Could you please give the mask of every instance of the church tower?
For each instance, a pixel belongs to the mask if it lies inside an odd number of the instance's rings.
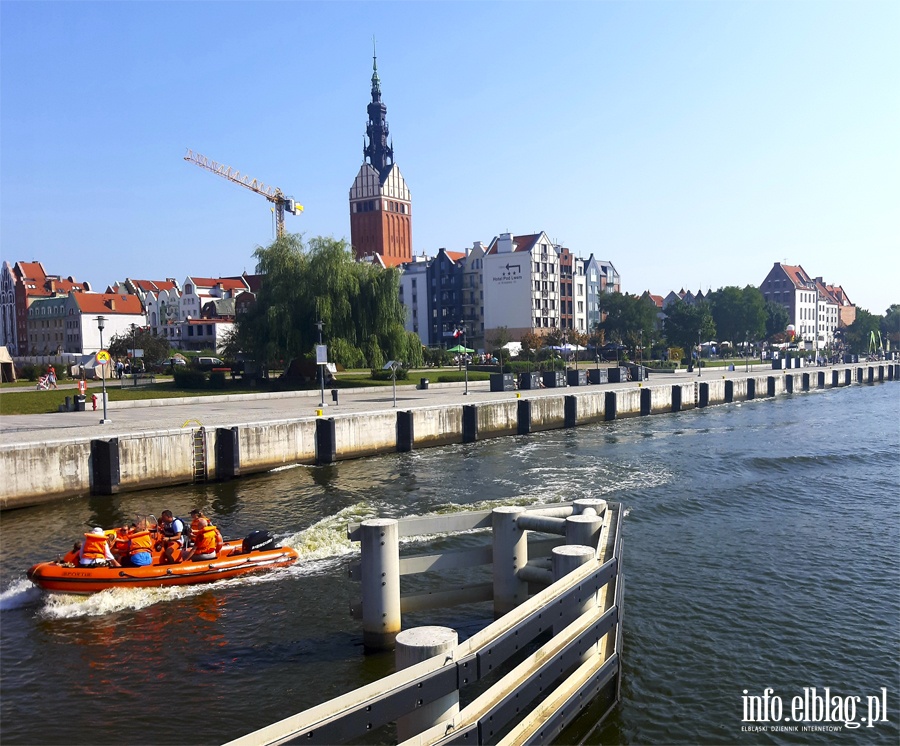
[[[371,101],[368,105],[367,141],[363,149],[364,161],[352,185],[349,197],[350,207],[351,242],[356,259],[378,255],[386,266],[394,266],[412,260],[411,222],[411,198],[404,179],[393,159],[393,148],[386,117],[387,107],[382,101],[376,59],[373,54],[373,72],[371,80]]]

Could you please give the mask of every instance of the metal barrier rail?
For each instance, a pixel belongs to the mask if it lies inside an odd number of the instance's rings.
[[[535,715],[535,708],[523,714],[522,707],[547,690],[549,683],[573,671],[545,700],[553,706],[539,708],[547,716],[524,727],[525,738],[563,729],[595,695],[616,678],[616,703],[620,673],[622,585],[619,581],[622,513],[620,505],[609,505],[594,559],[580,566],[442,656],[437,656],[230,742],[227,746],[269,746],[301,739],[306,743],[335,744],[354,740],[409,713],[424,705],[493,675],[513,657],[519,655],[536,639],[566,620],[575,619],[493,685],[456,716],[406,741],[409,746],[442,743],[482,743],[496,740],[496,734],[517,716]],[[608,588],[614,590],[606,609],[595,603],[583,614],[585,602]],[[605,657],[600,647],[611,633],[615,643]],[[611,538],[612,556],[601,564],[599,559]],[[472,516],[457,523],[464,526],[484,519]],[[414,519],[420,527],[435,519]]]

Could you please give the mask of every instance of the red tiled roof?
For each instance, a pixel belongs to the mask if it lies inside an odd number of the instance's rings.
[[[797,288],[805,287],[810,281],[810,277],[800,265],[795,266],[780,264],[782,269],[793,284]]]
[[[454,261],[458,262],[466,258],[465,252],[445,251],[446,255]]]
[[[530,252],[541,234],[533,234],[517,236],[512,237],[512,242],[516,245],[513,252]],[[485,252],[485,254],[496,254],[497,250],[498,236],[492,240],[490,247]]]
[[[46,275],[44,268],[40,262],[16,262],[14,269],[21,279],[29,279],[36,282],[42,280]]]
[[[196,287],[201,288],[210,288],[220,286],[226,290],[247,289],[247,285],[243,278],[206,278],[191,276],[190,278]]]
[[[163,290],[171,290],[176,288],[176,283],[169,280],[160,281],[146,280],[131,280],[134,286],[144,291],[155,292]]]
[[[144,313],[140,300],[137,296],[129,294],[83,293],[75,293],[74,297],[80,311],[84,314],[119,314],[138,315]]]

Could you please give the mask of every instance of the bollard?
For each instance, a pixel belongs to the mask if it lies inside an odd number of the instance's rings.
[[[552,569],[554,581],[557,581],[582,565],[592,561],[595,555],[594,550],[588,546],[566,545],[552,549]],[[558,634],[576,619],[596,605],[596,592],[592,593],[585,592],[585,597],[581,599],[581,603],[574,606],[565,613],[561,613],[554,623],[554,635]],[[593,648],[583,657],[582,661],[594,654]]]
[[[361,523],[360,529],[363,632],[363,643],[367,651],[390,650],[394,645],[396,637],[401,628],[399,557],[399,532],[397,519],[371,519]]]
[[[598,543],[603,521],[602,517],[594,512],[592,507],[582,514],[570,516],[565,520],[566,545],[580,545],[596,548]]]
[[[321,465],[334,463],[336,459],[336,424],[334,418],[316,420],[315,442],[316,446],[316,465]]]
[[[616,419],[617,409],[616,391],[605,391],[604,417],[605,421],[612,421]]]
[[[215,453],[215,474],[217,480],[231,479],[240,475],[239,427],[235,426],[230,428],[216,428]]]
[[[119,493],[120,477],[119,438],[112,438],[108,440],[91,440],[90,445],[91,485],[90,490],[92,495],[113,495]]]
[[[413,411],[398,411],[396,418],[396,448],[398,452],[409,452],[413,450],[414,444],[414,415]]]
[[[640,413],[643,417],[651,414],[652,406],[652,392],[648,389],[642,389],[640,393]]]
[[[476,405],[463,405],[463,420],[462,424],[463,430],[463,443],[470,443],[477,442],[478,438],[478,409]]]
[[[671,408],[671,412],[680,412],[682,409],[682,390],[680,385],[672,385],[672,394],[671,399],[672,403]]]
[[[709,395],[709,382],[701,382],[699,386],[698,407],[708,407],[710,398]]]
[[[492,509],[493,577],[494,613],[497,619],[528,599],[527,583],[519,578],[517,574],[527,563],[527,533],[517,525],[517,518],[527,511],[517,507],[506,506]]]
[[[572,428],[577,426],[577,397],[573,395],[568,395],[564,397],[564,428]]]
[[[581,498],[573,501],[573,514],[578,515],[586,513],[593,510],[596,515],[603,517],[608,507],[607,501],[601,498]]]
[[[517,403],[517,435],[527,435],[531,433],[532,411],[530,400],[519,400]]]
[[[398,671],[407,668],[438,655],[444,656],[447,663],[447,657],[458,644],[458,636],[456,631],[450,628],[438,626],[423,626],[402,631],[396,636],[395,665]],[[457,689],[432,702],[417,700],[416,708],[411,712],[396,719],[397,742],[407,741],[429,728],[454,717],[459,711],[459,690]],[[449,663],[454,666],[451,655]]]

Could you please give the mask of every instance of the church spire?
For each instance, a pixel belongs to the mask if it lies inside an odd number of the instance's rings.
[[[389,145],[389,128],[386,119],[387,106],[381,101],[381,90],[373,38],[373,72],[371,80],[371,101],[367,108],[369,119],[367,124],[366,133],[369,141],[364,150],[364,156],[373,168],[377,170],[384,181],[393,164],[393,152],[392,141]]]

